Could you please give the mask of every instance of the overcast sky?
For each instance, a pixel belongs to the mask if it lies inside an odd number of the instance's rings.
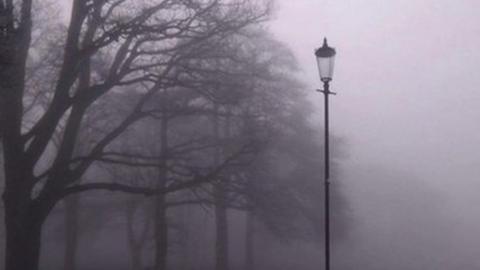
[[[349,143],[351,156],[347,162],[382,164],[417,173],[426,180],[439,185],[447,185],[451,188],[470,187],[476,190],[469,190],[480,196],[480,152],[479,122],[480,118],[480,20],[478,16],[480,1],[464,1],[430,0],[414,1],[388,0],[344,0],[340,1],[318,0],[281,0],[272,28],[277,35],[294,50],[304,71],[305,80],[312,89],[320,86],[313,54],[314,48],[320,46],[324,36],[328,37],[330,45],[337,49],[337,60],[332,88],[339,94],[334,97],[332,118],[334,133],[346,138]],[[316,101],[321,111],[323,103],[320,95]]]
[[[292,48],[300,61],[307,85],[313,89],[320,87],[313,50],[321,45],[323,37],[327,35],[330,45],[337,49],[336,69],[331,89],[339,94],[333,98],[332,110],[333,132],[347,140],[350,157],[341,162],[348,175],[346,184],[356,180],[354,175],[366,175],[361,171],[373,167],[381,167],[388,171],[402,172],[424,182],[447,202],[450,218],[461,224],[456,230],[478,230],[480,223],[478,208],[480,201],[480,54],[480,0],[419,0],[279,0],[279,8],[272,28],[278,37]],[[323,110],[322,95],[313,100],[318,106],[319,111]],[[383,191],[370,188],[371,193]]]

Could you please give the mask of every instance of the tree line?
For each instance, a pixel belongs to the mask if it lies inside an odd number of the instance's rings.
[[[230,266],[229,213],[236,210],[246,214],[245,261],[247,269],[254,269],[254,223],[261,223],[272,235],[285,240],[319,238],[321,228],[320,198],[321,146],[309,119],[313,110],[296,75],[298,69],[292,52],[269,33],[265,26],[272,12],[273,3],[269,1],[237,0],[72,0],[68,24],[54,17],[55,5],[33,0],[0,0],[0,131],[4,166],[5,270],[38,270],[42,244],[42,228],[54,209],[63,206],[65,215],[65,269],[75,269],[79,230],[82,225],[79,221],[80,194],[91,191],[119,192],[132,195],[125,200],[126,233],[131,254],[132,270],[148,266],[141,260],[147,237],[153,239],[153,269],[166,270],[172,243],[172,216],[178,215],[178,209],[213,210],[215,230],[214,249],[216,270],[228,270]],[[143,220],[139,233],[138,218]],[[139,208],[146,214],[139,217]],[[193,222],[186,217],[182,223]]]

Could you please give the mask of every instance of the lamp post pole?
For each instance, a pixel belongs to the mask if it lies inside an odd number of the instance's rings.
[[[336,53],[335,49],[328,46],[326,38],[324,40],[323,46],[315,51],[320,77],[320,78],[323,83],[323,90],[317,90],[324,94],[324,137],[325,140],[324,145],[324,186],[325,226],[325,270],[330,270],[330,159],[329,136],[329,95],[335,95],[335,93],[330,91],[329,83],[332,79],[334,63]]]
[[[336,95],[329,90],[329,81],[324,81],[324,89],[318,91],[324,94],[324,132],[324,163],[324,195],[325,217],[324,215],[325,223],[325,270],[330,270],[330,159],[329,136],[329,95]]]

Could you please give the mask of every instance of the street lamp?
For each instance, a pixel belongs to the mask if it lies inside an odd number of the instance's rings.
[[[325,129],[325,144],[324,148],[325,152],[325,160],[324,181],[325,189],[324,187],[325,195],[325,270],[330,270],[330,193],[329,189],[330,181],[329,183],[330,173],[329,140],[329,95],[336,95],[329,90],[329,83],[332,79],[334,66],[334,61],[336,52],[335,49],[328,46],[326,37],[324,39],[323,46],[315,51],[315,54],[318,66],[320,78],[324,85],[323,90],[317,90],[324,94],[325,107],[324,105],[325,113],[324,112]]]

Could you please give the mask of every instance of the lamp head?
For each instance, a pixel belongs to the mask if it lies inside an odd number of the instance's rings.
[[[331,81],[333,75],[334,63],[336,52],[334,48],[328,46],[327,40],[328,39],[324,38],[323,45],[315,51],[315,54],[319,71],[319,76],[320,74],[321,81],[326,82]]]

